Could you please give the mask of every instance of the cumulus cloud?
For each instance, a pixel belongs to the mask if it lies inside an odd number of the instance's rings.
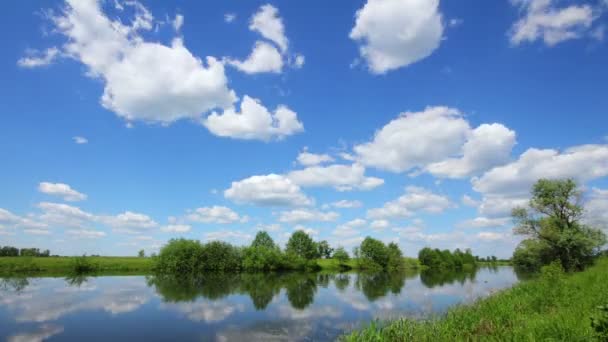
[[[406,112],[386,125],[376,133],[372,141],[354,146],[356,158],[364,165],[394,172],[403,172],[415,167],[424,167],[431,163],[441,161],[459,152],[465,141],[470,128],[467,122],[457,109],[445,107],[427,107],[423,112]]]
[[[368,0],[365,6],[357,11],[355,25],[348,36],[359,43],[359,51],[362,59],[366,61],[371,72],[377,74],[382,74],[388,71],[409,65],[427,57],[440,46],[443,35],[442,15],[439,11],[439,0]]]
[[[332,235],[343,237],[351,237],[360,234],[361,231],[360,228],[366,225],[367,221],[363,219],[358,218],[347,222],[337,227],[332,233]]]
[[[273,174],[267,175],[258,175],[247,178],[240,181],[232,182],[231,187],[223,192],[225,197],[238,203],[243,203],[264,206],[306,206],[310,205],[314,202],[301,191],[300,187],[288,178],[281,175]]]
[[[240,113],[233,108],[225,110],[223,113],[213,113],[203,120],[203,124],[213,133],[218,136],[229,137],[237,139],[255,139],[267,141],[274,139],[281,139],[287,136],[303,131],[303,125],[298,119],[296,113],[285,106],[281,105],[272,113],[265,107],[258,100],[245,95],[241,103]]]
[[[183,25],[184,23],[184,16],[179,14],[177,14],[172,22],[173,28],[174,26],[175,31],[179,31]]]
[[[87,195],[81,193],[71,188],[68,184],[60,183],[41,182],[39,185],[38,190],[43,193],[54,196],[58,196],[62,197],[66,201],[81,201],[86,199]]]
[[[389,227],[390,225],[389,221],[387,220],[383,220],[375,220],[371,222],[370,227],[373,229],[378,230],[382,230]]]
[[[447,107],[428,107],[420,112],[405,112],[377,131],[372,141],[354,146],[355,158],[362,164],[394,172],[403,172],[416,168],[441,177],[462,178],[480,173],[492,167],[508,162],[511,151],[515,143],[515,132],[500,124],[482,124],[473,130],[459,110]]]
[[[495,123],[493,124],[483,124],[471,131],[465,143],[462,147],[461,157],[457,158],[450,158],[443,161],[431,164],[426,169],[434,175],[442,177],[453,178],[462,178],[470,176],[489,169],[495,166],[503,164],[509,160],[512,149],[516,141],[516,136],[515,132],[500,124]]]
[[[313,166],[325,163],[334,161],[334,158],[327,154],[319,154],[311,153],[305,148],[303,152],[299,153],[297,159],[298,163],[304,166]]]
[[[77,230],[70,230],[66,231],[67,234],[78,238],[96,239],[99,238],[106,236],[106,233],[102,231],[90,230],[79,229]]]
[[[336,212],[324,212],[315,210],[303,209],[296,209],[289,211],[284,211],[280,213],[279,220],[280,222],[292,224],[296,223],[313,222],[326,222],[335,221],[340,215]]]
[[[384,219],[405,218],[413,216],[418,212],[423,212],[437,214],[455,206],[446,196],[434,193],[421,187],[409,186],[406,190],[405,194],[395,200],[387,202],[381,207],[368,210],[367,217],[374,219]]]
[[[553,46],[561,42],[569,40],[583,37],[587,34],[591,34],[590,30],[593,22],[598,17],[590,5],[577,5],[573,4],[568,6],[558,8],[555,0],[510,0],[513,5],[520,7],[523,16],[513,25],[509,33],[511,44],[516,45],[528,42],[533,42],[537,40],[541,40],[548,46]]]
[[[227,63],[248,74],[263,73],[267,72],[278,73],[282,72],[283,62],[283,58],[280,52],[273,46],[265,42],[257,41],[250,55],[243,61],[231,59],[227,59]]]
[[[356,200],[342,200],[331,203],[330,206],[337,208],[342,208],[340,209],[349,208],[359,208],[363,206],[363,202]]]
[[[362,190],[370,190],[384,184],[384,180],[376,177],[365,177],[365,167],[360,164],[344,165],[336,164],[327,166],[313,166],[300,170],[293,171],[287,174],[287,177],[297,184],[303,187],[333,187],[339,191]]]
[[[158,225],[154,220],[147,215],[129,211],[113,216],[104,216],[100,218],[101,221],[110,226],[114,228],[115,231],[129,233],[138,233],[157,227]]]
[[[527,195],[535,182],[542,178],[555,179],[572,178],[582,183],[595,178],[603,177],[608,175],[608,145],[582,145],[569,148],[562,152],[552,149],[542,149],[530,148],[521,155],[518,160],[503,166],[496,167],[488,171],[480,177],[473,180],[473,187],[476,191],[486,194],[496,194]]]
[[[42,212],[42,213],[39,217],[40,221],[53,225],[74,228],[87,228],[96,218],[96,216],[77,207],[60,203],[42,202],[37,205]]]
[[[265,38],[275,43],[283,52],[287,51],[288,45],[288,40],[284,32],[284,27],[282,19],[279,15],[278,9],[270,4],[266,4],[261,6],[257,12],[252,17],[249,26],[250,30],[258,32]]]
[[[584,218],[585,222],[594,227],[602,229],[608,233],[608,189],[603,189],[593,188],[590,193],[589,199],[585,202],[585,213]]]
[[[205,207],[196,209],[191,213],[187,215],[187,219],[193,222],[208,223],[223,224],[227,224],[239,222],[243,223],[248,221],[248,217],[244,216],[242,217],[230,208],[222,206],[214,206],[210,207]]]
[[[460,222],[457,226],[461,228],[493,228],[502,227],[509,223],[512,220],[508,217],[504,218],[496,218],[480,217],[476,217],[476,218]]]
[[[184,224],[168,224],[170,225],[163,226],[159,229],[163,232],[168,233],[185,233],[189,232],[192,228],[190,225]]]
[[[252,240],[252,236],[251,234],[240,231],[223,230],[221,231],[209,232],[205,234],[205,240],[218,240],[222,241],[229,240],[236,240],[242,242],[246,242]]]

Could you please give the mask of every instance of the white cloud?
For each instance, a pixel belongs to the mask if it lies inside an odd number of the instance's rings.
[[[165,232],[178,233],[186,233],[190,231],[191,230],[191,226],[190,225],[180,224],[170,224],[165,226],[161,227],[161,231]]]
[[[96,218],[95,216],[76,207],[60,203],[42,202],[37,205],[42,210],[42,214],[39,217],[40,221],[53,225],[74,228],[85,228],[93,222]]]
[[[60,55],[60,51],[55,47],[46,49],[43,53],[35,50],[27,50],[27,56],[19,59],[17,63],[19,67],[26,68],[33,68],[45,66],[49,65]]]
[[[466,195],[463,195],[461,199],[461,203],[466,206],[473,207],[477,208],[480,204],[480,202],[465,194]]]
[[[397,199],[386,203],[380,208],[369,209],[367,213],[368,218],[379,219],[408,218],[414,215],[418,212],[434,213],[435,215],[455,206],[446,196],[433,193],[426,189],[413,186],[406,187],[406,193]]]
[[[593,22],[597,17],[590,5],[571,5],[566,7],[558,8],[554,4],[558,1],[552,0],[511,0],[512,4],[520,7],[522,11],[523,15],[512,27],[509,33],[511,44],[516,45],[528,42],[533,42],[540,39],[548,46],[553,46],[563,41],[580,38],[589,32]]]
[[[227,63],[248,74],[265,73],[263,72],[281,73],[283,65],[283,58],[280,52],[275,47],[268,43],[260,41],[257,41],[251,53],[246,60],[242,61],[231,59],[227,59]]]
[[[205,234],[205,240],[218,240],[222,241],[229,240],[236,240],[241,242],[244,244],[252,239],[252,235],[241,231],[236,231],[222,230],[224,231],[209,232]]]
[[[330,204],[332,206],[336,208],[358,208],[363,206],[363,202],[356,200],[339,200],[341,201],[334,202]]]
[[[595,178],[603,177],[608,175],[608,145],[582,145],[568,148],[562,152],[552,149],[540,149],[530,148],[521,155],[518,160],[506,165],[494,168],[472,181],[474,190],[484,194],[515,195],[528,195],[532,186],[537,180],[542,178],[555,179],[572,178],[582,183]]]
[[[305,63],[305,56],[304,56],[301,54],[296,54],[292,64],[296,69],[298,69],[302,68]]]
[[[511,238],[509,234],[497,232],[481,232],[476,235],[478,239],[482,240],[491,241],[503,240]]]
[[[325,163],[334,161],[334,158],[327,154],[317,154],[311,153],[306,149],[298,155],[297,159],[298,163],[304,166],[312,166]]]
[[[604,189],[592,188],[589,198],[584,205],[585,209],[585,213],[584,218],[585,222],[592,226],[596,228],[602,229],[608,233],[608,190]]]
[[[93,239],[100,238],[106,236],[106,233],[102,231],[90,230],[67,230],[66,233],[75,237],[80,238],[84,238]]]
[[[517,207],[521,207],[527,205],[529,200],[526,196],[493,195],[485,195],[479,205],[478,210],[479,214],[488,217],[503,217],[511,215],[512,209]]]
[[[180,30],[184,23],[184,16],[180,14],[177,14],[172,22],[173,28],[174,26],[175,31],[180,31]]]
[[[476,217],[476,218],[468,220],[461,222],[457,225],[460,228],[493,228],[502,227],[509,223],[512,220],[508,217],[504,218],[496,218],[480,217]]]
[[[205,207],[196,209],[191,213],[186,216],[189,221],[204,223],[227,224],[238,222],[248,222],[248,217],[246,216],[242,217],[231,209],[227,207],[221,206],[214,206],[210,207]]]
[[[115,216],[105,216],[100,218],[101,221],[112,227],[119,232],[134,233],[138,233],[142,231],[157,227],[158,225],[154,220],[147,215],[128,211],[124,212]]]
[[[86,199],[87,195],[81,193],[73,189],[67,184],[59,183],[41,182],[39,185],[38,190],[43,193],[50,195],[62,197],[65,201],[82,201]]]
[[[87,75],[102,80],[104,84],[104,91],[100,101],[102,105],[128,121],[137,120],[167,124],[183,118],[200,118],[201,114],[217,108],[228,108],[236,101],[235,93],[227,87],[227,80],[222,63],[212,57],[207,57],[205,63],[191,53],[183,44],[182,39],[174,39],[171,45],[164,45],[157,42],[148,42],[139,33],[153,29],[154,18],[146,8],[136,1],[124,2],[124,5],[133,6],[135,13],[129,25],[119,20],[111,20],[102,12],[99,1],[88,1],[68,0],[66,5],[59,15],[52,17],[55,30],[66,38],[67,42],[61,48],[61,54],[83,63],[88,69]]]
[[[274,139],[281,139],[287,136],[303,131],[303,125],[298,119],[296,113],[285,106],[281,105],[272,113],[257,100],[245,95],[241,103],[241,113],[238,112],[233,108],[225,110],[222,114],[213,113],[206,118],[203,123],[211,132],[218,136],[229,137],[239,139],[255,139],[267,141]]]
[[[224,191],[225,197],[238,203],[245,203],[264,206],[306,206],[310,205],[314,202],[302,192],[299,186],[286,177],[275,174],[261,175],[254,176],[232,183],[230,188]]]
[[[281,50],[283,52],[287,51],[288,45],[288,40],[284,33],[284,26],[281,17],[279,16],[278,9],[269,4],[261,6],[258,11],[252,16],[249,27],[250,30],[258,32],[265,38],[275,43]]]
[[[356,14],[356,23],[350,33],[350,38],[361,43],[359,49],[361,57],[366,61],[372,73],[381,74],[391,70],[406,66],[425,58],[438,48],[443,36],[443,30],[442,17],[439,11],[439,0],[368,0],[364,7],[358,10]]]
[[[372,220],[370,227],[373,229],[378,230],[382,230],[389,227],[390,225],[389,221],[387,220],[374,220],[373,222]]]
[[[73,139],[76,144],[86,144],[88,143],[88,139],[84,137],[80,136],[74,136]]]
[[[34,235],[49,235],[52,233],[48,230],[44,229],[26,229],[23,231],[27,234]]]
[[[332,233],[332,235],[343,237],[348,237],[360,234],[360,228],[366,225],[367,221],[363,219],[358,218],[353,220],[352,220],[341,225],[336,228]]]
[[[503,164],[508,161],[513,147],[516,141],[516,136],[515,132],[500,124],[495,123],[493,124],[483,124],[471,131],[464,146],[463,144],[461,157],[457,158],[450,158],[443,161],[431,164],[427,167],[428,171],[436,176],[452,178],[464,178],[489,169],[495,166]]]
[[[282,228],[280,224],[275,224],[277,223],[273,224],[259,224],[254,228],[258,231],[275,232],[277,232],[283,229]]]
[[[224,16],[224,21],[227,23],[231,23],[236,19],[237,15],[234,13],[226,13]]]
[[[451,18],[448,23],[450,27],[457,27],[463,24],[463,20],[459,18]]]
[[[341,165],[337,164],[326,166],[313,166],[300,170],[290,172],[287,177],[297,184],[304,187],[333,187],[339,191],[362,190],[371,190],[383,184],[384,180],[377,177],[365,177],[365,167],[360,164],[356,164],[349,165]]]
[[[406,112],[386,125],[374,135],[374,139],[370,142],[355,146],[354,150],[359,161],[365,165],[394,172],[403,172],[415,167],[424,167],[428,164],[441,161],[458,153],[465,141],[470,128],[467,122],[457,109],[445,107],[427,107],[423,112]]]
[[[315,210],[301,209],[296,209],[289,211],[284,211],[280,213],[279,221],[282,222],[292,224],[296,223],[313,222],[326,222],[335,221],[340,215],[336,212],[324,212]]]
[[[14,224],[20,221],[20,217],[5,209],[1,208],[0,209],[0,223],[5,224]]]

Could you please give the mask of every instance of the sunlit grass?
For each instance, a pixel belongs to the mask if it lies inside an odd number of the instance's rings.
[[[73,272],[75,267],[77,258],[83,257],[0,257],[0,273],[32,273],[37,272],[50,273]],[[86,257],[87,262],[93,265],[95,271],[103,272],[112,271],[137,271],[146,272],[152,270],[153,262],[151,258],[128,257]]]
[[[442,317],[425,321],[419,321],[404,319],[385,324],[375,322],[366,328],[343,337],[344,341],[546,341],[593,341],[596,337],[591,326],[591,317],[596,314],[598,305],[608,304],[608,258],[602,258],[595,265],[585,271],[565,276],[555,272],[549,272],[538,279],[519,284],[514,287],[477,302],[473,305],[455,307]]]

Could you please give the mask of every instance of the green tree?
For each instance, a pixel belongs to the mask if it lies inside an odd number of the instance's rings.
[[[346,250],[342,247],[338,247],[333,254],[333,258],[334,258],[339,261],[340,264],[343,264],[347,262],[350,258]]]
[[[329,243],[325,240],[324,240],[317,243],[318,255],[323,258],[330,258],[333,252],[333,248],[330,247]]]
[[[138,256],[138,257],[142,258],[145,257],[145,252],[142,248],[140,251],[139,249]]]
[[[599,253],[601,248],[606,242],[606,235],[600,230],[589,227],[582,223],[583,208],[581,204],[581,194],[573,180],[555,180],[541,179],[534,186],[532,190],[532,197],[527,208],[517,208],[513,210],[512,215],[516,223],[514,230],[516,234],[526,236],[529,240],[538,241],[533,246],[540,251],[533,252],[545,257],[537,263],[544,264],[553,260],[559,260],[563,268],[568,271],[579,270],[590,264]],[[530,243],[520,246],[519,256],[514,253],[514,262],[518,262],[519,258],[526,253],[520,250]]]
[[[171,274],[185,275],[194,273],[201,269],[202,263],[201,255],[202,251],[202,246],[198,241],[179,238],[181,239],[172,239],[165,245],[161,249],[158,256],[156,266],[157,271],[164,273]]]
[[[360,254],[365,266],[373,267],[378,266],[382,268],[386,268],[388,264],[389,257],[389,253],[387,248],[382,241],[372,238],[368,236],[362,241],[360,248]]]
[[[307,233],[301,230],[298,230],[292,234],[290,238],[287,243],[286,249],[286,253],[295,256],[308,260],[314,259],[317,254],[317,250],[315,242],[312,239]]]
[[[278,248],[274,241],[266,231],[259,231],[256,235],[252,243],[251,242],[251,247],[256,248],[260,247],[267,248]]]
[[[389,243],[387,247],[388,257],[387,268],[394,270],[395,269],[401,269],[404,267],[403,256],[401,251],[399,247],[396,243],[392,242],[390,243]]]

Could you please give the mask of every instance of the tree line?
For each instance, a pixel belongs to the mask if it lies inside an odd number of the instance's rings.
[[[37,248],[21,248],[21,249],[11,246],[4,246],[0,248],[0,257],[50,257],[50,251],[48,250],[41,251]]]

